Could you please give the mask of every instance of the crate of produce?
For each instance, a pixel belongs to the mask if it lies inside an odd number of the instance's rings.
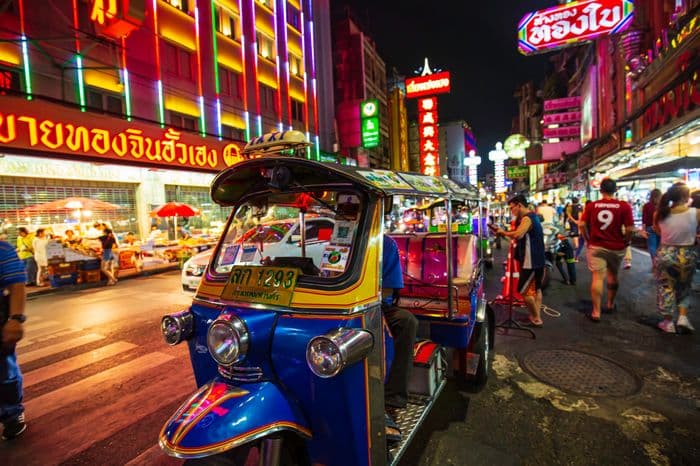
[[[101,277],[101,270],[80,270],[80,283],[96,283],[100,281]]]
[[[99,259],[95,259],[91,260],[84,260],[79,262],[78,266],[79,270],[87,271],[88,270],[100,270],[101,263]]]
[[[58,275],[56,276],[71,274],[77,272],[77,264],[70,262],[64,262],[56,264],[49,264],[48,271],[49,275]]]
[[[76,283],[78,275],[76,271],[72,273],[68,273],[59,275],[58,274],[50,275],[49,278],[51,287],[58,287],[68,285],[72,285]]]

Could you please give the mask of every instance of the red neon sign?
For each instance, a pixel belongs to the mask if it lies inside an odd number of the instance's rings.
[[[101,35],[107,36],[116,39],[120,39],[128,35],[142,24],[145,13],[145,4],[143,1],[121,0],[92,0],[92,7],[90,13],[90,20],[95,23],[96,32]]]
[[[583,0],[529,13],[520,20],[518,27],[518,48],[521,53],[527,55],[564,47],[572,45],[604,35],[614,34],[623,31],[632,23],[634,6],[632,0]]]
[[[406,98],[415,98],[424,96],[450,92],[450,73],[447,71],[422,76],[407,78],[405,82],[406,88]]]
[[[0,96],[0,149],[17,153],[42,153],[49,156],[60,156],[75,160],[97,160],[174,169],[184,169],[217,172],[243,160],[241,153],[242,144],[229,141],[220,141],[216,138],[205,138],[170,128],[163,130],[159,126],[146,123],[137,124],[98,114],[89,114],[66,107],[37,100],[31,102],[19,97]]]
[[[437,108],[437,97],[427,97],[418,100],[419,118],[419,132],[420,154],[421,172],[427,175],[439,176],[439,138]]]

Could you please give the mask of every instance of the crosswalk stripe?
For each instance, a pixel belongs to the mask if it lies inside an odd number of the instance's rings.
[[[83,336],[61,342],[55,345],[37,350],[26,352],[28,353],[19,353],[17,357],[19,364],[25,364],[52,355],[106,338],[105,336],[92,333]]]
[[[30,317],[24,325],[25,335],[30,334],[38,330],[48,327],[56,326],[60,326],[61,324],[60,322],[51,320],[34,322]]]
[[[138,375],[175,358],[165,353],[153,352],[86,378],[74,383],[29,400],[25,404],[25,411],[31,420],[77,402],[93,393],[98,394],[107,391],[116,383],[124,383]],[[172,401],[169,391],[171,386],[156,382],[161,391],[165,389],[169,396],[164,396],[168,401]]]
[[[79,328],[67,327],[69,328],[61,328],[51,332],[32,337],[27,338],[26,336],[17,344],[16,348],[23,348],[29,346],[45,341],[72,333],[78,332],[83,329]]]
[[[51,435],[41,436],[33,439],[32,448],[13,451],[8,451],[10,464],[61,464],[95,444],[113,436],[123,430],[132,427],[138,428],[139,420],[156,412],[178,399],[183,400],[195,390],[194,379],[192,375],[183,378],[181,371],[164,371],[159,378],[152,379],[154,382],[136,391],[122,391],[119,396],[97,408],[78,417],[69,417],[61,420],[61,428],[51,432]],[[162,362],[166,360],[163,353],[151,353]],[[82,397],[89,396],[89,392],[83,390]],[[164,415],[164,422],[171,413]],[[49,404],[44,402],[41,410]],[[29,419],[34,418],[29,414]]]
[[[183,464],[183,460],[167,456],[157,444],[141,453],[139,456],[124,464],[124,466],[161,466],[178,465]]]
[[[40,368],[24,374],[23,384],[25,388],[64,374],[127,351],[136,347],[134,344],[122,341],[119,341],[83,354]]]

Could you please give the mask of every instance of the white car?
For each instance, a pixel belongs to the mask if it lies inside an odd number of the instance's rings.
[[[235,241],[242,246],[235,261],[237,265],[248,264],[259,264],[263,258],[288,257],[301,257],[300,235],[298,225],[298,219],[288,219],[268,223],[251,229]],[[314,265],[319,266],[326,246],[329,244],[335,221],[324,217],[306,218],[306,256],[313,260]],[[196,291],[212,255],[214,248],[191,257],[184,265],[181,274],[182,287],[184,291]],[[244,250],[248,248],[254,248],[255,252],[252,256],[245,258]]]

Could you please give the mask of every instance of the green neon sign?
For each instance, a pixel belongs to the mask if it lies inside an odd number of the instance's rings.
[[[380,146],[379,119],[379,103],[377,99],[371,100],[362,102],[360,106],[361,122],[361,130],[362,146],[365,148],[372,148]]]

